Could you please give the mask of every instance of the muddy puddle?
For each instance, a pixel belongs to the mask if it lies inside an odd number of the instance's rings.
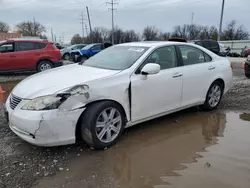
[[[145,123],[129,129],[124,134],[118,144],[105,151],[94,151],[84,152],[73,160],[68,167],[53,177],[43,179],[33,186],[39,188],[57,188],[61,187],[74,188],[84,187],[89,188],[147,188],[151,187],[158,188],[201,188],[250,188],[250,129],[249,114],[244,113],[224,112],[219,111],[210,113],[200,112],[192,112],[188,111],[179,113]]]

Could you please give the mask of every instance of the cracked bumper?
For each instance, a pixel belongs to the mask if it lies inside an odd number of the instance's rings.
[[[79,109],[72,111],[48,110],[50,111],[31,111],[21,110],[18,107],[14,110],[8,107],[8,103],[6,103],[6,109],[8,113],[9,117],[9,126],[12,131],[18,136],[24,140],[34,145],[41,146],[55,146],[71,144],[75,143],[75,130],[77,122],[84,109]]]

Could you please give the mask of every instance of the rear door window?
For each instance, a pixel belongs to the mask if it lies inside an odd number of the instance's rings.
[[[36,49],[43,49],[48,45],[46,43],[36,43]]]
[[[204,55],[204,52],[199,49],[196,48],[191,46],[183,46],[185,45],[181,46],[182,45],[178,46],[180,50],[183,61],[184,66],[192,65],[194,64],[198,64],[206,62]]]
[[[16,42],[16,51],[27,51],[36,50],[37,48],[36,47],[36,43],[34,42]]]
[[[201,46],[202,46],[202,42],[200,41],[196,41],[195,44]]]
[[[210,49],[210,42],[208,41],[202,41],[203,47],[206,47],[204,48]]]

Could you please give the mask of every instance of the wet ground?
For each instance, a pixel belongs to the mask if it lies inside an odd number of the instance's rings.
[[[250,188],[250,139],[249,135],[250,129],[250,80],[245,78],[240,64],[234,64],[234,86],[224,98],[218,110],[211,112],[204,112],[194,108],[170,115],[127,129],[118,144],[104,151],[92,151],[83,143],[69,146],[49,148],[36,147],[26,143],[14,135],[3,121],[3,114],[0,107],[0,187],[41,188],[62,187],[77,188],[81,187],[92,188],[145,188],[149,187],[162,188],[166,187],[205,188]],[[8,93],[17,82],[4,82],[0,83],[3,89],[7,91],[4,95],[0,95],[0,104],[6,100]]]

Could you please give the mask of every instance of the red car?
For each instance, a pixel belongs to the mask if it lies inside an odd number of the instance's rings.
[[[0,73],[11,72],[24,71],[28,70],[29,71],[37,71],[39,72],[54,68],[62,65],[60,50],[56,48],[53,43],[43,40],[27,40],[23,39],[23,40],[17,39],[19,40],[12,40],[0,41]]]

